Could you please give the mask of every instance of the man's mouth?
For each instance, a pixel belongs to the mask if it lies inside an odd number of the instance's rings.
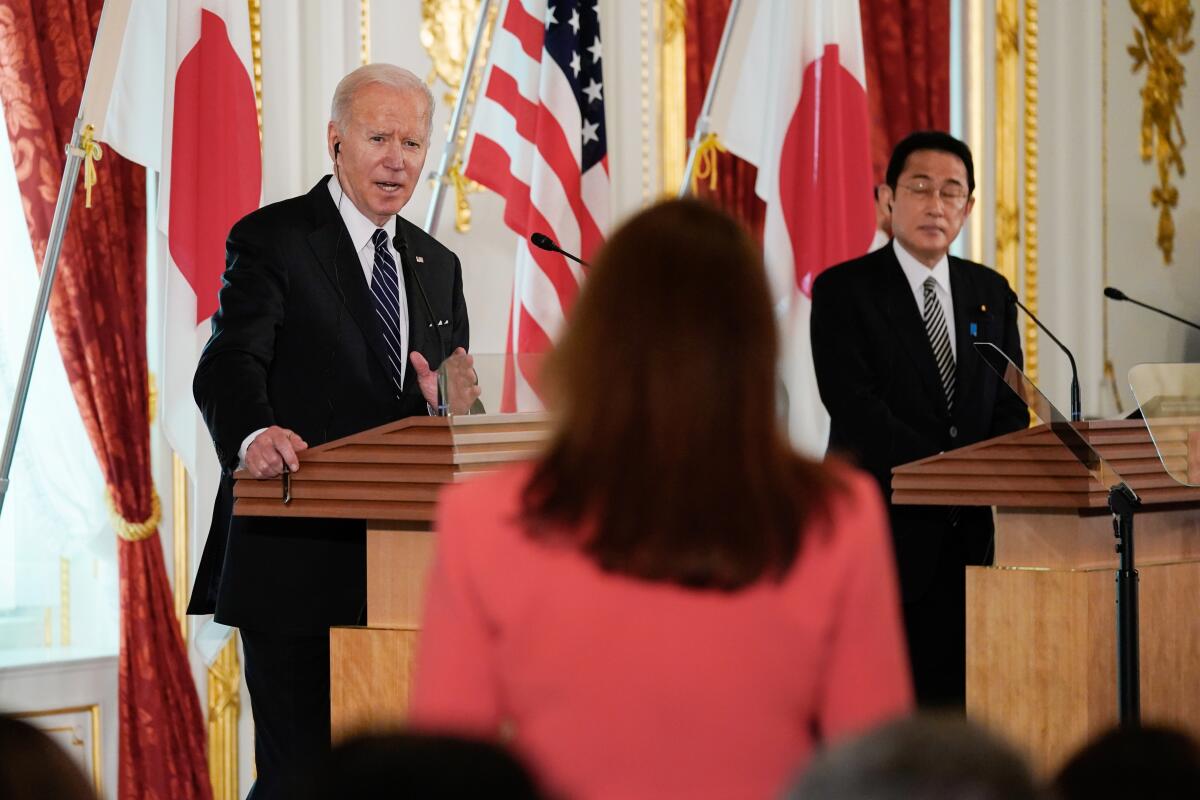
[[[374,183],[384,191],[389,193],[399,191],[401,187],[400,183],[378,181]]]

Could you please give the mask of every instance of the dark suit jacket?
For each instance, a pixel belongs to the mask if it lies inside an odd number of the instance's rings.
[[[194,395],[214,441],[223,474],[211,528],[193,590],[189,613],[215,613],[217,621],[235,626],[284,632],[319,632],[331,625],[356,623],[365,607],[365,524],[361,521],[231,517],[231,472],[237,467],[239,445],[251,432],[274,424],[291,429],[313,446],[407,416],[428,413],[410,364],[401,393],[397,393],[389,374],[384,342],[368,285],[350,237],[326,186],[328,175],[307,194],[260,208],[237,222],[229,233],[220,305],[194,379]],[[402,259],[409,314],[409,350],[418,350],[435,366],[444,352],[433,323],[441,320],[445,354],[468,345],[469,329],[459,260],[452,252],[403,218],[397,218],[397,232],[407,240],[408,257]],[[415,269],[436,320],[430,320],[413,275]]]
[[[1019,366],[1023,364],[1014,306],[1005,277],[981,265],[953,257],[949,261],[956,344],[955,392],[952,414],[947,404],[922,316],[891,245],[827,270],[814,281],[811,326],[813,357],[821,398],[832,419],[828,450],[848,456],[874,475],[886,497],[890,497],[890,470],[895,466],[1027,427],[1029,411],[977,354],[972,343],[985,340],[998,346]],[[991,554],[992,524],[990,508],[961,508],[957,529],[952,531],[947,510],[933,507],[893,506],[889,503],[902,589],[906,600],[918,598],[952,535],[966,538],[967,563],[987,563]]]

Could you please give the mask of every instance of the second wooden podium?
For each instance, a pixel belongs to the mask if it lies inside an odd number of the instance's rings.
[[[234,487],[236,515],[367,519],[367,626],[330,629],[331,718],[334,740],[362,729],[393,727],[402,721],[406,708],[425,579],[432,553],[431,523],[440,486],[534,456],[547,436],[548,416],[540,413],[408,418],[316,447],[302,453],[302,468],[284,481],[239,479]]]
[[[967,715],[999,730],[1021,746],[1043,772],[1055,770],[1085,740],[1117,721],[1117,657],[1114,577],[1118,559],[1107,500],[1109,487],[1096,480],[1045,424],[898,467],[892,472],[893,503],[927,505],[987,505],[997,507],[994,567],[967,569]],[[1200,489],[1180,485],[1166,472],[1144,421],[1074,422],[1074,427],[1141,497],[1143,507],[1137,514],[1136,564],[1140,574],[1141,689],[1143,718],[1177,724],[1200,736],[1200,619],[1192,605],[1200,594]],[[1158,443],[1174,466],[1200,474],[1200,448],[1182,426],[1178,436]]]

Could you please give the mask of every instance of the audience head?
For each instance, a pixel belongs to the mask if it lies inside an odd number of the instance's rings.
[[[1136,797],[1142,800],[1164,800],[1200,797],[1200,749],[1196,741],[1182,732],[1163,727],[1115,728],[1095,740],[1074,756],[1062,769],[1054,783],[1059,800],[1101,800]]]
[[[0,798],[7,800],[96,800],[97,795],[86,777],[71,757],[45,733],[28,723],[8,717],[0,716]]]
[[[761,255],[746,231],[729,216],[699,200],[671,200],[641,212],[616,230],[600,251],[557,350],[550,355],[545,372],[552,405],[559,413],[559,426],[524,495],[524,516],[535,538],[588,522],[584,550],[605,569],[639,578],[705,588],[736,589],[766,574],[782,576],[798,552],[798,533],[806,513],[820,503],[824,480],[819,467],[795,457],[777,420],[775,397],[778,342],[771,294]],[[796,488],[808,480],[815,490],[802,498]]]
[[[914,717],[890,723],[870,733],[817,755],[794,786],[786,795],[787,800],[1039,800],[1043,798],[1026,763],[1009,745],[960,717],[940,717]]]
[[[888,204],[893,235],[904,249],[927,266],[932,266],[946,254],[973,207],[974,174],[972,156],[966,144],[942,131],[921,131],[909,135],[895,147],[886,172],[886,190],[881,192]]]
[[[441,798],[493,797],[517,800],[537,800],[542,796],[529,772],[512,754],[496,744],[449,736],[395,732],[386,734],[365,735],[346,740],[333,748],[324,767],[310,786],[309,800],[328,800],[345,797],[372,798],[407,796],[437,800]]]

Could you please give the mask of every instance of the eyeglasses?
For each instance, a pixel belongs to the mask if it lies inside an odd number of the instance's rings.
[[[952,183],[944,185],[940,190],[936,189],[930,181],[919,179],[911,183],[901,185],[908,191],[925,201],[932,200],[935,196],[939,197],[946,208],[957,211],[965,207],[969,194],[961,185]]]

